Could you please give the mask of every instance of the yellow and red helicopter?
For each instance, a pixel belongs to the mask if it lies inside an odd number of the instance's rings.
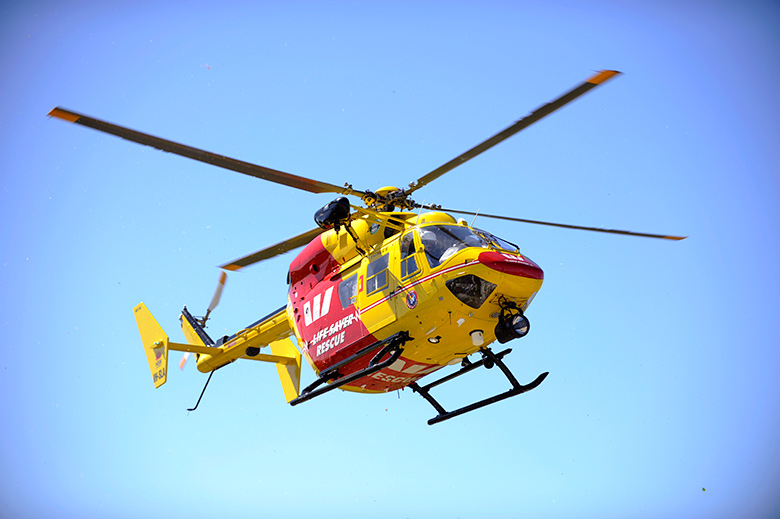
[[[220,266],[227,271],[234,271],[303,246],[289,267],[287,304],[231,336],[213,339],[206,332],[206,322],[220,298],[226,277],[224,271],[206,315],[197,319],[184,307],[180,319],[186,343],[173,343],[142,302],[133,309],[155,386],[166,383],[169,351],[180,351],[195,354],[199,371],[211,373],[241,358],[275,363],[287,402],[296,405],[337,388],[354,392],[381,393],[409,387],[427,400],[439,413],[427,423],[433,424],[536,388],[549,373],[543,373],[525,386],[518,382],[503,360],[511,349],[495,352],[489,346],[496,341],[501,344],[527,335],[530,325],[525,313],[543,283],[543,270],[511,243],[448,214],[477,214],[413,201],[411,195],[437,178],[520,131],[616,75],[617,71],[601,71],[566,93],[404,188],[384,187],[375,191],[360,191],[345,183],[343,187],[263,167],[166,140],[60,108],[53,109],[49,115],[165,151],[312,193],[333,193],[342,195],[315,212],[315,229]],[[503,393],[448,411],[431,395],[431,389],[480,367],[498,367],[512,387]],[[552,223],[480,213],[481,217],[608,233],[677,240],[684,237],[641,233]],[[316,374],[316,380],[301,391],[300,387],[302,355]],[[446,366],[459,366],[455,371],[426,384],[419,381]],[[364,206],[352,205],[347,196],[359,196]]]

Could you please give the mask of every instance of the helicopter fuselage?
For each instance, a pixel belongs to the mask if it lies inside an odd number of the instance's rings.
[[[351,223],[357,241],[344,230],[331,229],[314,239],[291,263],[289,275],[288,317],[302,352],[314,371],[319,373],[354,356],[360,350],[403,331],[412,338],[405,344],[402,355],[388,367],[345,385],[340,389],[362,392],[384,392],[402,388],[445,366],[460,363],[464,358],[496,340],[495,328],[504,309],[511,307],[524,312],[542,285],[543,275],[541,268],[518,251],[517,247],[441,212],[432,212],[419,215],[412,213],[389,213],[388,225],[357,219]],[[345,376],[366,368],[371,356],[363,356],[340,367],[340,375]]]

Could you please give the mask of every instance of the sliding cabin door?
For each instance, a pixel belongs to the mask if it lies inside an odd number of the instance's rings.
[[[379,251],[363,259],[359,276],[357,297],[361,320],[371,334],[396,321],[395,307],[392,295],[398,287],[397,267],[398,263],[398,240],[394,240]]]

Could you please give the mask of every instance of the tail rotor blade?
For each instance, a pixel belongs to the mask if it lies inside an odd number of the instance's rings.
[[[225,284],[227,275],[226,276],[226,272],[222,271],[214,294],[210,304],[207,310],[207,314],[214,310],[218,304],[220,300]]]
[[[216,289],[206,313],[200,323],[205,326],[205,324],[208,319],[210,314],[218,305],[225,285],[227,276],[226,272],[222,271],[220,275]],[[179,364],[180,369],[183,370],[186,363],[190,356],[190,352],[185,352],[182,357]]]

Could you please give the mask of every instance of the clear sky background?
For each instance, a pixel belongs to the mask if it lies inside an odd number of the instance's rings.
[[[773,2],[488,1],[386,2],[134,2],[19,2],[6,4],[0,17],[1,68],[0,271],[2,358],[0,373],[0,515],[7,517],[597,517],[777,517],[780,513],[780,342],[778,335],[780,203],[779,7]],[[312,213],[334,197],[306,193],[193,162],[45,116],[56,105],[208,150],[305,176],[364,189],[406,185],[603,69],[621,70],[620,76],[418,192],[416,199],[462,209],[618,229],[689,235],[684,242],[665,242],[476,219],[476,224],[518,244],[545,270],[545,284],[528,312],[532,333],[515,343],[507,362],[523,383],[549,370],[551,374],[537,390],[430,428],[433,408],[411,391],[375,396],[335,392],[293,408],[285,404],[274,366],[242,361],[216,373],[198,411],[188,414],[207,378],[191,365],[179,373],[174,356],[167,385],[154,390],[131,309],[143,300],[174,341],[183,341],[177,318],[183,304],[201,316],[216,286],[220,264],[313,227]],[[286,303],[287,255],[231,276],[209,329],[214,337],[229,334]],[[452,407],[506,388],[495,371],[462,378],[438,395]]]

